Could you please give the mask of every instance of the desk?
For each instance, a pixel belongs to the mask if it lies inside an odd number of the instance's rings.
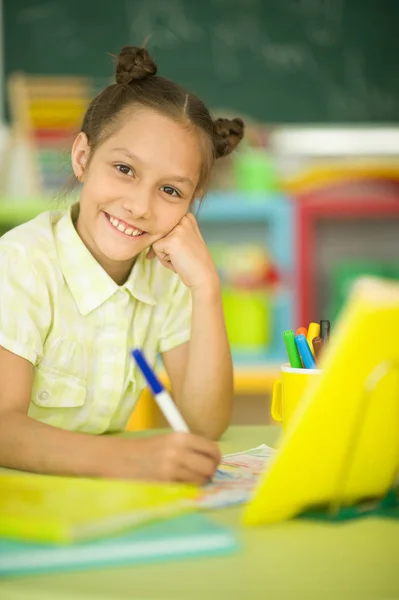
[[[240,524],[241,507],[208,513],[214,518],[239,530],[243,550],[231,556],[122,568],[103,569],[96,571],[46,576],[29,577],[19,580],[0,581],[0,598],[7,600],[172,600],[273,600],[280,598],[338,600],[399,599],[399,522],[374,519],[364,519],[345,524],[336,525],[307,522],[299,520],[261,528],[243,528]],[[232,427],[226,434],[221,444],[223,454],[251,447],[263,442],[274,445],[280,432],[276,426],[261,427]]]

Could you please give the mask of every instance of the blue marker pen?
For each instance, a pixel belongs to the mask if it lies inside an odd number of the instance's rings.
[[[181,415],[169,393],[167,392],[154,371],[148,363],[140,349],[133,349],[131,353],[147,382],[161,411],[171,427],[176,431],[189,432],[188,426]],[[223,472],[217,468],[216,473],[225,478]]]
[[[131,353],[147,382],[161,411],[171,427],[176,431],[189,432],[189,429],[182,417],[169,393],[164,387],[151,367],[148,363],[140,349],[134,349]]]
[[[316,369],[317,367],[315,360],[307,340],[304,334],[300,334],[295,336],[296,345],[304,366],[307,369]]]

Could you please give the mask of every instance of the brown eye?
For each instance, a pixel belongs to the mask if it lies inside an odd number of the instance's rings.
[[[174,188],[170,186],[164,186],[160,189],[163,191],[168,195],[176,197],[181,197],[181,194]]]
[[[117,164],[116,167],[117,170],[123,174],[129,176],[134,176],[134,173],[132,169],[128,166],[124,164]]]

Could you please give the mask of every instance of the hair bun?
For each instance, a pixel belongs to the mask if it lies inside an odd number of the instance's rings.
[[[221,158],[231,153],[242,139],[244,135],[244,122],[239,118],[229,119],[223,118],[219,118],[214,121],[215,144],[216,158]]]
[[[116,82],[120,84],[127,84],[134,80],[144,79],[147,77],[155,75],[157,71],[157,67],[146,49],[133,46],[124,46],[120,52],[117,59],[116,70]]]

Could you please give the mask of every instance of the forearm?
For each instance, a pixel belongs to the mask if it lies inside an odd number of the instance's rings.
[[[21,470],[49,474],[63,474],[83,476],[112,476],[112,450],[116,440],[112,438],[102,438],[92,435],[67,431],[53,427],[35,420],[22,413],[1,413],[0,418],[0,466]]]
[[[213,439],[217,438],[223,433],[230,423],[232,408],[233,386],[233,372],[231,354],[225,326],[221,294],[219,286],[214,289],[203,291],[193,291],[192,296],[192,315],[191,336],[185,376],[183,382],[182,389],[177,400],[190,428],[194,431]]]

